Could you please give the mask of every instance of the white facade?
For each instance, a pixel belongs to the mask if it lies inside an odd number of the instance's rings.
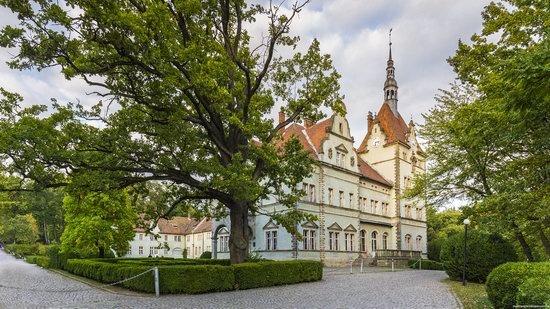
[[[423,202],[418,200],[406,200],[401,197],[406,187],[410,186],[414,175],[425,173],[425,154],[418,145],[413,122],[407,125],[397,110],[397,84],[394,78],[394,70],[390,52],[384,94],[385,100],[377,116],[368,115],[368,130],[359,148],[355,150],[347,119],[337,113],[316,124],[307,123],[303,126],[296,124],[289,125],[282,134],[284,139],[297,135],[304,147],[319,161],[312,176],[304,180],[301,188],[307,193],[296,208],[317,215],[318,221],[306,222],[297,228],[304,238],[299,242],[283,228],[262,214],[251,218],[249,224],[251,231],[250,250],[259,253],[265,258],[281,260],[286,259],[308,259],[321,260],[327,265],[341,265],[359,258],[375,257],[382,250],[398,250],[405,255],[412,250],[426,254],[427,229]],[[217,248],[215,256],[219,258],[228,258],[229,217],[214,222],[212,247]],[[260,201],[264,211],[270,213],[283,211],[287,208],[281,205],[274,199]]]

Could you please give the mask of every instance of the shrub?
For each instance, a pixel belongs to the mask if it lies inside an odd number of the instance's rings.
[[[5,247],[7,250],[18,256],[22,256],[37,255],[39,246],[38,244],[6,244]]]
[[[245,263],[231,266],[211,265],[170,265],[158,266],[160,292],[164,294],[173,293],[185,293],[189,294],[224,291],[236,289],[245,289],[318,280],[322,279],[322,263],[315,261],[281,261],[275,262]],[[106,283],[113,283],[137,275],[152,268],[149,266],[123,263],[121,259],[104,259],[112,262],[101,261],[97,259],[69,259],[66,268],[71,273]],[[133,290],[154,293],[154,274],[150,272],[136,279],[124,282],[122,286]],[[198,260],[202,262],[216,260]]]
[[[519,287],[530,278],[546,278],[550,277],[550,262],[529,263],[525,262],[519,262],[515,263],[508,263],[499,266],[494,269],[487,278],[486,287],[488,297],[495,308],[513,308],[516,303],[519,291]],[[529,292],[524,289],[525,294]],[[520,298],[524,299],[528,296],[522,297]]]
[[[512,245],[508,242],[498,235],[485,233],[474,230],[468,233],[467,246],[466,280],[473,282],[484,282],[492,269],[499,265],[507,262],[516,260],[516,254]],[[458,279],[462,278],[464,255],[464,234],[458,234],[452,236],[445,241],[441,250],[441,261],[447,274],[453,279]]]
[[[296,283],[320,280],[322,279],[322,263],[317,261],[267,261],[269,262],[249,263],[245,263],[233,265],[235,272],[235,279],[236,289],[246,289]]]
[[[420,269],[420,266],[422,270],[444,270],[443,264],[439,262],[427,259],[422,259],[421,262],[421,266],[419,260],[409,260],[408,265],[411,268],[416,269]]]
[[[550,306],[550,274],[545,277],[536,277],[530,278],[520,285],[518,289],[518,293],[516,299],[516,305],[523,306],[537,306],[544,307],[545,305]]]
[[[26,259],[27,262],[31,264],[35,264],[44,268],[51,268],[50,264],[50,260],[48,257],[42,256],[27,256]]]
[[[211,259],[212,253],[209,251],[204,251],[200,256],[199,258],[202,259]]]
[[[428,242],[428,258],[431,260],[435,261],[440,262],[440,254],[442,245],[445,241],[447,239],[443,238],[438,238]]]
[[[52,268],[61,269],[65,269],[67,264],[68,259],[76,258],[80,257],[75,253],[61,253],[60,250],[60,246],[58,245],[49,245],[46,251],[47,255],[47,256],[50,260],[50,267]]]

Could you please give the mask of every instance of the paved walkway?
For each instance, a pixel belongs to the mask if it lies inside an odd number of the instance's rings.
[[[217,308],[458,308],[459,305],[445,284],[440,281],[447,276],[440,271],[371,272],[351,275],[344,270],[327,270],[324,279],[318,282],[231,292],[194,295],[167,295],[157,298],[150,296],[135,296],[121,295],[97,289],[20,260],[17,260],[0,250],[0,309],[35,308]]]

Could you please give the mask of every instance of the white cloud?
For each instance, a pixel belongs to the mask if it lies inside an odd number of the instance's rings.
[[[357,143],[361,141],[366,129],[367,111],[377,112],[382,102],[382,93],[388,49],[388,30],[393,27],[393,52],[400,95],[399,109],[403,117],[408,121],[412,115],[415,121],[422,121],[420,114],[426,112],[434,103],[433,98],[439,88],[445,88],[454,78],[454,74],[445,59],[454,54],[459,39],[467,39],[475,32],[479,32],[481,28],[481,10],[490,0],[369,0],[317,0],[308,5],[297,17],[292,26],[292,33],[301,36],[300,50],[305,50],[314,37],[320,40],[323,52],[331,54],[337,69],[342,75],[341,83],[352,131]],[[31,71],[12,71],[3,63],[10,58],[6,50],[0,52],[0,85],[12,91],[20,92],[25,98],[27,104],[47,103],[52,96],[63,102],[80,100],[87,105],[97,101],[97,97],[86,96],[85,92],[92,92],[81,80],[67,81],[58,73],[59,69],[53,68],[39,73]],[[16,23],[16,18],[7,10],[0,7],[0,26]],[[266,33],[265,23],[249,27],[254,36],[253,42],[259,41],[261,32]]]

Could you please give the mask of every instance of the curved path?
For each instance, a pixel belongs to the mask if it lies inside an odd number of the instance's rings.
[[[14,258],[0,250],[0,309],[21,308],[459,308],[460,306],[445,284],[440,281],[447,276],[441,271],[370,272],[350,275],[344,270],[331,269],[326,271],[324,280],[318,282],[250,290],[194,295],[167,295],[157,298],[150,296],[136,296],[122,295],[96,289],[84,284]]]

